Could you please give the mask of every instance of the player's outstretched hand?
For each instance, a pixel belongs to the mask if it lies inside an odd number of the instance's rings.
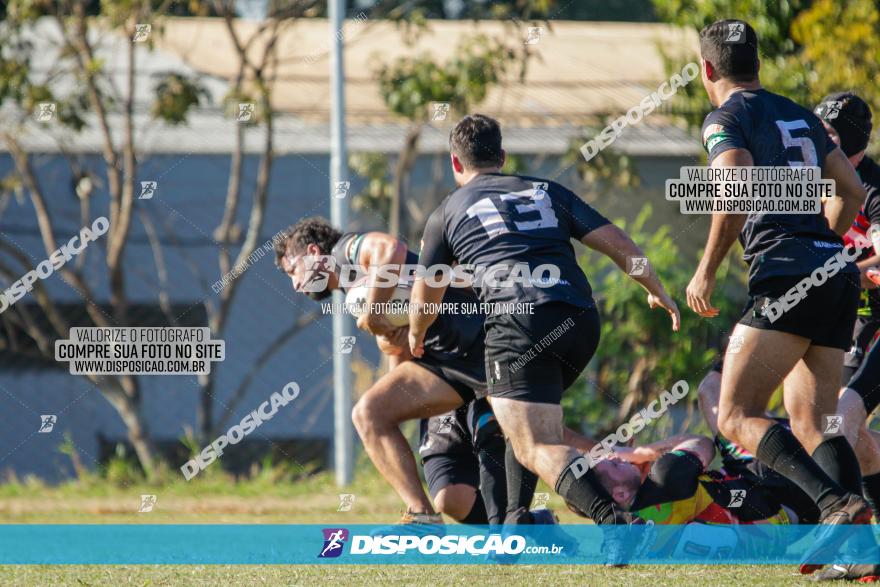
[[[649,308],[654,309],[658,307],[665,309],[669,314],[672,320],[672,327],[675,332],[679,331],[680,325],[680,313],[676,303],[665,292],[660,296],[649,294],[648,297]]]
[[[384,315],[378,314],[364,314],[357,319],[357,327],[373,335],[389,335],[396,327],[392,325]]]
[[[715,276],[706,274],[698,270],[694,275],[689,284],[686,291],[688,306],[700,316],[710,318],[715,317],[719,314],[720,310],[712,305],[710,300],[715,284]]]
[[[420,334],[413,333],[411,328],[408,336],[410,351],[413,357],[418,358],[422,357],[424,354],[424,333]]]
[[[880,284],[880,268],[876,267],[871,267],[861,272],[861,285],[863,289],[876,289]]]

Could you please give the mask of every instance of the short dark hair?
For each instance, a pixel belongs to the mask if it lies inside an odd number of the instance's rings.
[[[283,268],[282,261],[287,254],[295,255],[304,253],[310,244],[315,244],[323,255],[328,255],[342,236],[341,232],[334,228],[329,221],[321,217],[310,217],[301,220],[283,231],[284,237],[277,240],[274,245],[275,255],[275,262],[277,266]]]
[[[501,166],[503,162],[502,137],[499,123],[493,118],[479,114],[467,115],[452,129],[449,139],[449,147],[452,154],[456,155],[465,167],[472,169]]]
[[[738,20],[727,19],[717,21],[703,28],[700,34],[700,47],[702,58],[711,63],[721,77],[738,82],[749,82],[757,79],[759,66],[758,49],[758,39],[755,31],[748,23]],[[736,40],[730,40],[732,35],[736,35]]]

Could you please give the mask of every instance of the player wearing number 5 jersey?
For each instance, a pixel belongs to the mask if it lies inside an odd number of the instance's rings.
[[[570,239],[576,239],[612,258],[624,270],[630,258],[647,259],[627,235],[573,193],[557,183],[542,179],[501,174],[504,158],[498,122],[483,115],[467,116],[453,129],[450,139],[451,163],[459,189],[445,199],[427,221],[419,263],[426,266],[457,263],[484,268],[494,276],[475,285],[483,303],[514,302],[532,303],[533,314],[489,313],[486,319],[486,370],[491,405],[518,461],[556,490],[574,510],[600,523],[623,522],[626,518],[596,481],[587,461],[567,441],[559,399],[586,366],[599,343],[599,321],[589,282],[578,264]],[[422,352],[422,337],[435,317],[428,308],[442,298],[444,288],[431,283],[430,276],[417,282],[411,297],[410,346],[416,357]],[[631,274],[649,292],[649,304],[667,309],[677,330],[678,310],[646,262]],[[520,481],[514,468],[508,467],[508,487],[515,487]],[[530,275],[532,279],[513,279],[513,273]],[[518,522],[517,512],[511,512],[507,522]],[[541,266],[558,269],[543,273]]]
[[[762,462],[800,487],[819,506],[822,524],[857,524],[869,522],[872,512],[861,496],[859,462],[843,435],[823,435],[823,414],[835,414],[843,359],[855,320],[859,294],[858,271],[841,241],[866,195],[851,164],[829,138],[820,120],[810,111],[760,87],[757,36],[747,22],[727,20],[714,23],[701,30],[702,81],[715,111],[709,114],[703,128],[703,140],[711,167],[748,166],[819,166],[824,178],[836,180],[836,197],[825,203],[824,214],[714,214],[704,254],[687,290],[688,306],[701,316],[711,318],[719,313],[710,303],[717,270],[737,236],[743,245],[745,262],[749,263],[749,306],[732,334],[742,341],[741,351],[725,355],[719,405],[718,426],[723,435],[757,456]],[[766,417],[765,412],[770,396],[784,381],[784,404],[791,417],[791,430]],[[837,551],[842,532],[824,533],[806,562],[822,562]],[[803,564],[801,572],[812,573],[820,564]]]

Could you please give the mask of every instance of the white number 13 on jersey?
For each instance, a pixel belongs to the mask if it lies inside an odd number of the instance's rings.
[[[515,204],[515,209],[518,214],[539,213],[539,218],[534,220],[520,220],[512,219],[514,227],[508,226],[490,198],[481,199],[466,210],[468,216],[478,218],[488,234],[489,238],[512,231],[528,231],[546,228],[554,228],[558,226],[558,219],[553,209],[549,195],[543,189],[530,189],[520,192],[502,194],[500,197],[502,201],[513,200],[521,200]]]

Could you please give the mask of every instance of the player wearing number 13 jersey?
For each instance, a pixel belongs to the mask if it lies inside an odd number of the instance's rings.
[[[487,382],[493,409],[517,460],[557,490],[573,510],[603,524],[627,521],[623,512],[616,509],[608,494],[597,484],[588,462],[565,441],[560,402],[564,390],[572,384],[591,358],[599,341],[599,321],[589,282],[577,263],[571,240],[576,239],[613,259],[622,268],[632,267],[631,276],[648,291],[651,305],[664,307],[672,316],[675,329],[678,325],[678,310],[653,272],[642,251],[624,233],[568,189],[545,179],[501,174],[505,156],[498,123],[487,116],[475,115],[461,119],[450,135],[451,164],[459,189],[446,198],[429,219],[424,232],[420,264],[426,266],[457,263],[489,268],[528,266],[532,280],[508,279],[508,270],[498,271],[491,283],[487,278],[475,286],[483,303],[520,302],[532,303],[533,314],[489,313],[485,322]],[[410,345],[416,357],[421,352],[422,336],[434,318],[429,307],[443,296],[443,288],[426,279],[416,282],[411,298]],[[516,487],[520,480],[515,468],[507,467],[508,487]],[[610,537],[607,555],[614,561],[621,543]],[[543,265],[559,269],[551,275],[537,270]]]

